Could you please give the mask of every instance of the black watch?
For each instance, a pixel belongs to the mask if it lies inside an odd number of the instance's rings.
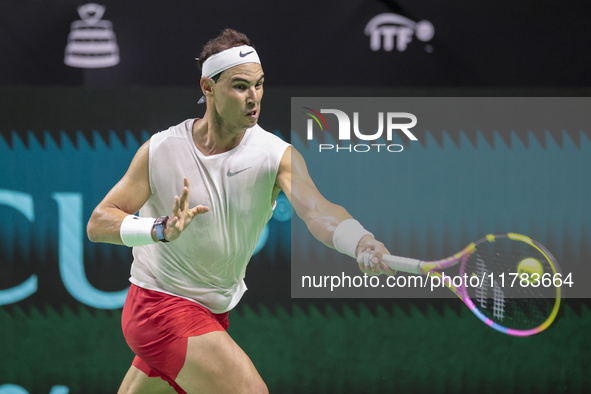
[[[162,216],[158,218],[157,218],[155,222],[154,223],[154,227],[156,231],[156,234],[158,241],[165,242],[170,242],[165,239],[164,234],[164,228],[169,218],[169,216]]]

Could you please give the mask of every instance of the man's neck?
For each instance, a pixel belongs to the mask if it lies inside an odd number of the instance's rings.
[[[230,129],[227,124],[219,120],[214,119],[206,113],[203,119],[197,119],[193,125],[193,140],[196,146],[204,155],[208,156],[223,153],[231,150],[239,145],[247,129]]]

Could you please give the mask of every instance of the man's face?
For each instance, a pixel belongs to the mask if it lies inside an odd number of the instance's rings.
[[[261,65],[256,63],[248,63],[233,67],[223,72],[217,82],[213,86],[213,95],[215,112],[221,118],[221,122],[229,128],[236,129],[241,131],[256,125],[260,113],[263,90],[264,74]]]

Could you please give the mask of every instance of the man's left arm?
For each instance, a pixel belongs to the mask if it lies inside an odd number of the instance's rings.
[[[381,260],[383,255],[390,254],[383,244],[362,228],[343,207],[332,203],[322,196],[309,175],[304,157],[290,145],[285,152],[281,160],[276,182],[276,186],[280,187],[284,192],[294,208],[298,216],[303,220],[314,237],[330,248],[339,249],[350,249],[356,257],[362,252],[372,253],[372,262],[376,265],[372,267],[359,262],[359,268],[368,275],[377,275],[381,271],[392,276],[396,272],[389,269]],[[352,242],[357,244],[341,245],[345,242]],[[335,246],[335,240],[340,244]]]

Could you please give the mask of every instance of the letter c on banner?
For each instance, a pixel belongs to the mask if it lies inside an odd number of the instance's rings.
[[[103,309],[116,309],[123,306],[128,292],[128,288],[117,292],[104,292],[93,287],[88,281],[84,272],[83,255],[82,195],[78,193],[53,193],[52,197],[58,203],[59,221],[59,267],[63,283],[70,294],[80,302],[93,307]]]
[[[35,218],[34,216],[33,197],[28,194],[20,192],[8,190],[0,190],[0,204],[9,206],[21,212],[30,222],[34,222]],[[15,303],[28,297],[37,291],[37,275],[31,275],[28,279],[19,285],[5,290],[0,290],[0,305],[5,305]]]

